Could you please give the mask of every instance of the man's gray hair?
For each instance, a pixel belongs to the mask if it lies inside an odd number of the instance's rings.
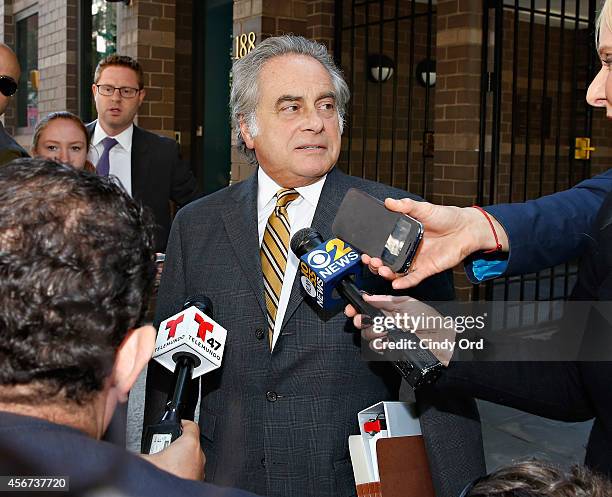
[[[233,66],[233,80],[230,99],[230,107],[232,126],[236,134],[238,148],[247,158],[250,164],[257,164],[255,151],[247,148],[240,130],[240,120],[243,118],[252,136],[257,136],[257,125],[255,113],[259,98],[258,78],[261,70],[265,63],[274,57],[291,54],[310,56],[322,64],[329,74],[334,88],[334,95],[339,121],[340,133],[343,129],[346,107],[350,97],[350,92],[340,70],[334,63],[325,46],[319,43],[300,36],[290,35],[267,38],[244,57],[235,62]]]

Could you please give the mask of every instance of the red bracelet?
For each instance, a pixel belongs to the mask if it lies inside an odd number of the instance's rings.
[[[486,218],[489,223],[495,239],[496,247],[492,249],[482,252],[486,254],[502,251],[502,246],[499,242],[498,236],[495,229],[494,225],[490,217],[486,211],[477,205],[471,206],[476,209],[482,213]]]

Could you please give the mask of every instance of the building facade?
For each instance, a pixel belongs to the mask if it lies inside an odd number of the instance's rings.
[[[420,195],[432,202],[461,206],[523,200],[558,191],[608,168],[612,153],[612,130],[602,113],[591,111],[584,100],[587,85],[598,67],[593,38],[595,4],[569,0],[535,8],[529,1],[461,0],[187,0],[0,0],[0,38],[17,51],[23,71],[18,97],[5,117],[7,128],[27,147],[37,120],[51,111],[68,110],[87,120],[95,119],[90,90],[95,63],[103,56],[114,51],[136,57],[144,67],[147,96],[138,116],[138,124],[149,130],[176,138],[207,193],[248,176],[253,170],[234,149],[227,105],[231,78],[231,63],[269,36],[286,33],[299,34],[325,43],[342,69],[352,92],[339,167],[352,174],[391,184]],[[551,298],[558,283],[565,288],[572,274],[567,269],[535,277],[534,282],[548,277]],[[475,291],[457,270],[456,285],[461,296],[467,297]],[[583,145],[576,146],[576,138],[589,138],[594,151],[586,158]],[[520,280],[522,298],[524,289],[530,280]]]

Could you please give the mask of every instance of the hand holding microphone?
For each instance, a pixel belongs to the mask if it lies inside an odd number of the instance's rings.
[[[140,454],[143,458],[157,467],[165,471],[181,478],[199,481],[203,480],[205,476],[205,457],[200,444],[200,431],[198,426],[195,422],[187,420],[181,420],[182,433],[179,437],[167,447],[159,452],[152,454]]]
[[[343,300],[349,303],[361,314],[367,315],[373,318],[386,316],[381,310],[363,299],[360,291],[353,280],[354,276],[361,271],[358,253],[338,239],[333,239],[325,242],[317,231],[311,228],[304,228],[296,233],[291,240],[291,249],[300,260],[301,283],[304,289],[322,310],[331,308]],[[414,344],[414,348],[406,348],[401,351],[402,358],[392,362],[401,375],[415,390],[436,380],[444,367],[426,347],[421,347],[419,338],[411,333],[406,333],[400,328],[387,328],[388,337],[393,340],[406,340]],[[336,292],[341,299],[336,297]]]
[[[166,409],[159,424],[146,427],[142,453],[154,454],[162,450],[182,434],[181,423],[188,381],[220,367],[226,341],[227,331],[212,319],[212,302],[205,295],[197,295],[186,300],[181,311],[162,322],[159,327],[153,359],[175,374],[174,388],[166,406]]]

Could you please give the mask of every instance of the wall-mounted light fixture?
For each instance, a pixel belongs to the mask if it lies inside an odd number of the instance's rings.
[[[393,60],[387,56],[382,54],[373,54],[368,57],[368,64],[369,76],[372,81],[381,83],[389,80],[393,75],[395,64]]]
[[[429,59],[424,59],[417,64],[416,69],[416,79],[419,84],[424,87],[431,87],[435,86],[436,80],[436,64],[435,60]]]

